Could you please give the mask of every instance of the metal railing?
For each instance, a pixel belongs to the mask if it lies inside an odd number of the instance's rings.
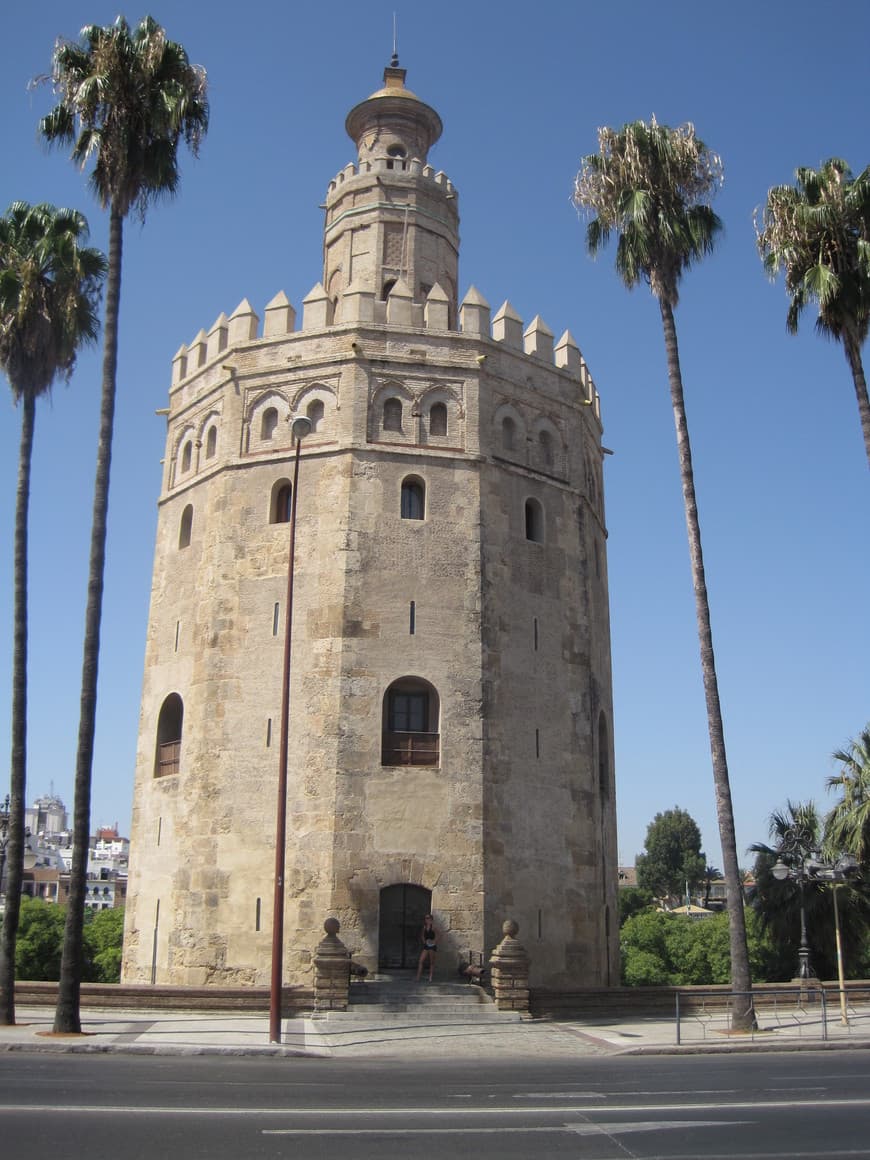
[[[693,988],[691,996],[675,994],[675,1040],[677,1045],[699,1041],[710,1042],[744,1037],[774,1041],[793,1038],[824,1041],[870,1035],[870,987],[848,987],[842,996],[837,988],[829,989],[817,983],[776,987],[767,986],[749,992],[729,992],[725,996],[721,990]],[[736,1000],[743,1005],[750,997],[755,1010],[756,1026],[747,1032],[734,1028],[733,1011]]]
[[[382,743],[382,765],[438,765],[440,756],[440,737],[438,733],[389,731],[384,733]]]

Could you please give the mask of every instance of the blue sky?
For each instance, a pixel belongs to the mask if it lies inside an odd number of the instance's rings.
[[[785,289],[766,280],[755,250],[751,215],[770,185],[790,180],[795,167],[840,154],[858,171],[868,162],[866,68],[870,7],[864,0],[702,4],[627,0],[616,8],[555,0],[421,4],[400,0],[314,4],[157,0],[150,11],[209,73],[212,121],[199,161],[184,158],[181,195],[126,228],[119,379],[93,795],[93,820],[128,830],[164,421],[153,413],[166,404],[171,356],[246,296],[258,312],[282,288],[297,307],[321,275],[321,203],[329,180],[354,156],[343,126],[348,109],[378,87],[390,53],[394,9],[408,86],[440,112],[446,129],[431,158],[459,188],[462,221],[461,294],[473,283],[496,308],[506,297],[526,321],[539,313],[556,334],[571,329],[601,392],[608,457],[606,465],[620,858],[632,862],[654,813],[680,804],[699,821],[709,859],[721,866],[684,522],[659,313],[647,291],[626,292],[612,270],[613,252],[590,262],[569,193],[582,155],[596,148],[596,127],[651,115],[670,125],[689,120],[723,159],[726,181],[715,205],[727,228],[717,252],[685,280],[677,319],[701,516],[739,847],[765,839],[768,815],[788,799],[826,801],[832,754],[870,720],[867,647],[870,484],[852,385],[842,349],[815,337],[810,316],[797,339],[785,333]],[[32,500],[29,799],[52,788],[71,806],[99,384],[99,354],[95,351],[38,411]],[[0,39],[0,209],[16,199],[76,206],[88,214],[94,244],[106,247],[108,221],[63,153],[47,154],[36,141],[36,124],[51,102],[47,88],[28,91],[28,79],[48,70],[54,37],[115,18],[114,4],[44,0],[7,9]],[[0,544],[11,546],[19,419],[7,394],[0,422]],[[11,565],[0,578],[0,704],[9,705]],[[0,717],[0,752],[8,753],[8,712]]]

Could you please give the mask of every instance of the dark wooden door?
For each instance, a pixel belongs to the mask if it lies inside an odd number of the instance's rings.
[[[411,884],[397,884],[383,888],[380,893],[379,938],[379,967],[386,969],[404,969],[416,967],[420,952],[419,936],[425,915],[430,913],[432,892],[423,887]]]

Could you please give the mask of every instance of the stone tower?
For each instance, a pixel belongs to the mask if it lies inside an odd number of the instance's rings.
[[[345,943],[371,970],[414,965],[420,919],[430,908],[440,931],[439,974],[469,952],[490,952],[513,917],[532,959],[531,984],[555,989],[617,981],[616,856],[610,657],[599,399],[579,350],[568,331],[557,341],[539,316],[525,326],[507,301],[495,314],[474,287],[458,303],[458,196],[451,181],[427,162],[442,129],[439,115],[407,89],[395,57],[379,90],[351,110],[345,124],[359,155],[328,185],[322,279],[303,301],[301,325],[283,292],[265,306],[263,325],[246,300],[180,350],[173,361],[138,748],[124,960],[125,982],[260,984],[268,982],[293,418],[307,416],[314,427],[302,444],[299,475],[290,710],[284,961],[287,981],[304,982],[327,913],[339,917]]]

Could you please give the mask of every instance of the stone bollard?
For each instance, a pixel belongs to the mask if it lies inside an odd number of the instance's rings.
[[[492,986],[496,1007],[500,1010],[529,1013],[529,955],[521,943],[517,940],[518,924],[512,920],[506,920],[503,925],[504,938],[493,951],[489,962]]]
[[[314,1011],[346,1010],[348,1005],[350,953],[337,936],[340,929],[340,922],[331,916],[324,921],[325,936],[317,946],[314,957],[315,978],[314,983]]]

